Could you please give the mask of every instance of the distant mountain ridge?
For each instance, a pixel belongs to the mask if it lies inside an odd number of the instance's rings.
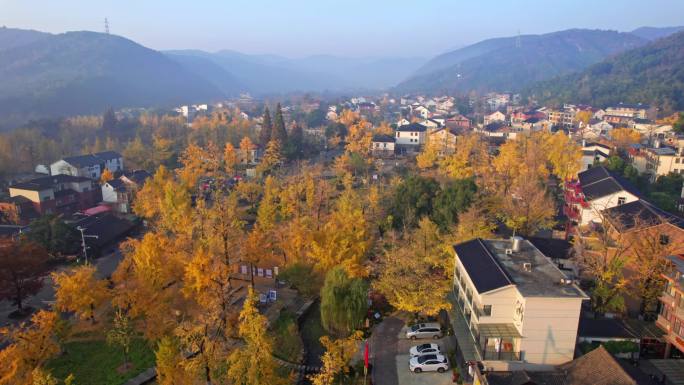
[[[684,31],[684,26],[666,27],[654,27],[644,26],[631,31],[631,33],[644,39],[651,40],[651,41],[655,40],[669,36],[678,32]]]
[[[482,91],[518,91],[529,83],[548,79],[581,70],[614,54],[646,44],[647,40],[632,34],[600,30],[572,29],[546,34],[490,39],[453,51],[435,57],[418,70],[414,75],[398,85],[397,90],[403,92],[432,92],[477,90]]]
[[[91,32],[70,32],[61,34],[34,37],[25,44],[2,49],[0,53],[0,78],[2,82],[0,89],[0,124],[11,125],[33,118],[99,113],[108,107],[166,106],[200,100],[210,100],[224,97],[224,93],[215,86],[158,52],[144,47],[130,40],[117,36]],[[0,29],[0,37],[9,31]],[[10,31],[15,36],[17,31]]]
[[[647,103],[658,107],[661,113],[667,114],[676,111],[684,110],[684,37],[683,31],[617,55],[594,65],[579,73],[572,74],[539,83],[526,90],[526,94],[534,97],[543,104],[586,103],[601,107],[622,102],[629,103]]]
[[[232,74],[245,86],[247,91],[257,94],[271,94],[298,91],[345,91],[382,89],[390,87],[413,72],[423,63],[425,59],[396,57],[379,59],[369,58],[347,58],[328,55],[317,55],[295,59],[274,55],[251,55],[229,50],[224,50],[213,53],[195,50],[164,51],[169,57],[185,59],[189,57],[199,57],[213,62]]]

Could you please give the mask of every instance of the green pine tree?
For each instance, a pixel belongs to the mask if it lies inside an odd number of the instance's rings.
[[[270,112],[268,108],[269,107],[265,107],[263,118],[262,127],[259,133],[259,144],[265,148],[271,138],[271,134],[273,129],[273,125],[271,119]]]
[[[278,103],[276,109],[274,121],[272,131],[271,139],[275,139],[279,141],[284,146],[287,142],[287,133],[280,103]]]

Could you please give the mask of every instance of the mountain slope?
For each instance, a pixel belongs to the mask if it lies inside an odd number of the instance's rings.
[[[166,56],[179,64],[187,70],[196,75],[201,77],[218,88],[222,92],[228,96],[235,96],[244,91],[247,91],[248,87],[225,69],[210,59],[197,55],[190,55],[167,53]]]
[[[542,103],[559,104],[564,102],[585,103],[600,106],[622,102],[629,103],[647,103],[658,106],[662,112],[667,113],[684,109],[684,65],[684,31],[623,53],[592,66],[582,72],[543,82],[532,87],[526,93],[536,98]]]
[[[3,27],[0,27],[0,51],[24,45],[29,44],[48,37],[53,36],[50,34],[33,30],[27,30]]]
[[[574,29],[540,35],[527,35],[518,37],[493,39],[438,56],[429,62],[412,77],[397,86],[397,90],[404,92],[454,90],[462,91],[473,90],[487,91],[500,90],[519,90],[529,83],[547,79],[581,70],[611,55],[645,44],[646,40],[631,34],[612,31]]]
[[[345,91],[367,89],[378,89],[390,87],[416,70],[425,60],[418,58],[347,58],[328,55],[318,55],[295,59],[274,55],[250,55],[228,50],[211,53],[194,50],[166,51],[170,57],[198,57],[211,61],[233,75],[251,92],[258,94],[281,93],[297,91]]]
[[[158,52],[144,47],[122,37],[90,32],[71,32],[38,39],[31,43],[4,50],[0,56],[0,78],[3,82],[0,92],[0,118],[12,122],[35,118],[78,114],[101,113],[106,107],[149,106],[163,106],[222,97],[223,93],[215,86]]]
[[[684,26],[668,27],[647,27],[641,27],[631,31],[631,34],[635,35],[647,40],[651,41],[666,37],[678,32],[684,30]]]

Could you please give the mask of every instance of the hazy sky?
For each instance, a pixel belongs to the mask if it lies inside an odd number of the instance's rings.
[[[104,17],[109,19],[111,32],[129,38],[153,49],[173,49],[192,48],[212,51],[230,49],[250,53],[271,53],[289,56],[301,56],[313,54],[331,54],[343,56],[428,56],[490,37],[515,35],[518,30],[523,34],[550,32],[570,28],[595,28],[628,31],[640,26],[667,26],[684,24],[684,0],[432,0],[410,1],[362,0],[114,0],[0,0],[0,26],[34,29],[56,33],[73,30],[103,31]]]

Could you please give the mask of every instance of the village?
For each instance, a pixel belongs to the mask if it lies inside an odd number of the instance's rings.
[[[385,95],[323,101],[309,97],[271,105],[248,95],[216,104],[185,105],[159,115],[142,110],[109,111],[93,125],[108,137],[95,136],[85,152],[50,158],[35,153],[27,160],[16,137],[17,165],[3,173],[5,190],[0,197],[0,295],[0,325],[12,328],[34,319],[12,333],[51,333],[35,315],[55,309],[61,322],[72,324],[59,349],[76,349],[83,336],[107,335],[106,328],[125,334],[133,344],[158,341],[140,349],[145,358],[124,367],[125,384],[142,384],[160,375],[185,381],[194,375],[209,381],[222,375],[218,361],[241,362],[239,353],[256,354],[249,341],[266,337],[243,330],[244,320],[267,326],[273,350],[260,355],[282,377],[324,385],[324,378],[349,378],[349,383],[398,384],[547,384],[564,377],[564,384],[583,384],[600,376],[604,383],[638,384],[653,383],[684,384],[684,126],[681,115],[661,116],[657,107],[643,104],[536,106],[517,95],[493,93],[475,97]],[[59,375],[84,373],[74,364],[55,363],[68,355],[45,358]],[[127,138],[113,138],[103,127],[146,126]],[[159,366],[162,347],[171,361]],[[419,346],[410,337],[430,338]],[[345,293],[344,298],[330,294],[332,289]]]

